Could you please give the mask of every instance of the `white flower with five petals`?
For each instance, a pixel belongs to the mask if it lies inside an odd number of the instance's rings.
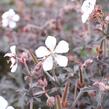
[[[0,109],[14,109],[14,107],[13,106],[9,106],[7,100],[1,96],[0,97]]]
[[[35,53],[38,58],[44,58],[44,60],[42,64],[44,71],[48,71],[52,69],[53,67],[53,62],[57,62],[55,63],[57,64],[61,67],[66,67],[68,63],[68,58],[65,56],[64,56],[60,54],[67,53],[69,50],[69,44],[65,41],[63,40],[59,42],[57,46],[56,45],[56,38],[52,36],[48,36],[45,42],[46,47],[44,46],[40,46],[39,48],[35,50]]]
[[[13,9],[9,9],[9,10],[4,13],[3,12],[2,19],[2,25],[3,27],[7,27],[12,28],[12,29],[16,27],[16,21],[17,23],[20,19],[20,16],[18,14],[17,15]]]
[[[81,8],[82,14],[81,18],[83,23],[85,23],[88,19],[90,15],[94,9],[95,3],[96,5],[96,0],[85,0],[83,3]]]
[[[9,57],[11,62],[11,67],[10,65],[11,71],[11,72],[15,72],[17,68],[18,65],[16,61],[17,61],[16,58],[16,46],[14,45],[10,47],[10,49],[11,53],[7,53],[6,52],[5,57]]]

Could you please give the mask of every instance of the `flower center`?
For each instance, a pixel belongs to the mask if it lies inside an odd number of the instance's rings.
[[[13,21],[13,16],[8,16],[8,20],[10,21]]]

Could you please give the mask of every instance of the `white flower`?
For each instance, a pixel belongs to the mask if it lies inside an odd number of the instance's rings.
[[[96,1],[97,0],[85,0],[83,3],[83,4],[81,8],[82,14],[81,18],[83,23],[85,23],[88,19],[88,18],[92,12],[94,8]]]
[[[52,69],[53,67],[53,61],[57,62],[55,63],[57,64],[62,67],[63,67],[67,66],[68,62],[68,58],[66,56],[60,55],[63,53],[67,53],[69,50],[69,44],[65,41],[63,40],[59,42],[57,46],[56,45],[56,38],[52,36],[48,36],[45,42],[46,47],[44,46],[40,46],[37,50],[36,48],[35,53],[38,58],[44,58],[44,62],[42,63],[44,71],[47,71]]]
[[[10,49],[11,53],[7,53],[6,52],[5,57],[7,56],[10,57],[11,64],[10,69],[11,67],[11,72],[15,72],[17,68],[18,64],[17,66],[16,57],[16,46],[14,45],[10,47]]]
[[[7,100],[1,96],[0,97],[0,109],[14,109],[14,107],[13,106],[9,106]]]
[[[3,12],[2,19],[2,26],[4,27],[8,27],[9,25],[9,28],[13,28],[12,29],[16,27],[16,21],[17,23],[20,19],[20,16],[18,14],[17,15],[13,9],[9,9],[9,10],[4,13]]]

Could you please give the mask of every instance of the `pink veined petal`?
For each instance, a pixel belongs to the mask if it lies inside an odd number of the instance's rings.
[[[68,63],[68,58],[65,56],[60,55],[56,54],[55,59],[55,60],[59,66],[64,67],[66,67]]]
[[[8,105],[8,103],[6,99],[4,99],[1,95],[0,98],[0,109],[6,109],[6,108]]]
[[[56,38],[52,36],[48,36],[45,42],[45,44],[49,50],[50,49],[52,51],[53,51],[56,45]]]
[[[15,72],[18,66],[17,62],[16,64],[15,64],[12,66],[11,71],[13,74]]]
[[[54,52],[57,53],[67,53],[69,50],[69,45],[66,41],[62,40],[63,41],[60,41],[56,47]]]
[[[46,47],[42,46],[39,47],[39,48],[35,50],[35,53],[38,58],[41,58],[46,56],[50,54],[50,52]]]
[[[12,20],[16,22],[20,20],[20,16],[17,14],[15,14],[12,18]]]
[[[9,106],[5,109],[16,109],[12,106]]]
[[[7,53],[3,56],[5,57],[9,56],[7,57],[12,57],[14,55],[11,53]]]
[[[13,29],[16,28],[16,22],[14,21],[9,21],[9,27]]]
[[[44,71],[48,71],[52,69],[53,67],[53,60],[52,56],[48,56],[44,61],[42,64],[43,68]]]
[[[9,24],[7,19],[3,19],[2,22],[2,27],[7,27],[8,25]]]
[[[84,23],[88,20],[89,16],[89,14],[85,13],[87,14],[83,14],[81,17],[82,23]]]
[[[16,54],[16,46],[14,45],[10,47],[10,49],[11,53]]]

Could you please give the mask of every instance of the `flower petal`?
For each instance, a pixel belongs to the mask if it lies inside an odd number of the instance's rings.
[[[44,61],[42,65],[43,65],[43,69],[44,71],[48,71],[52,69],[53,67],[53,60],[52,56],[48,56]]]
[[[96,0],[85,0],[83,3],[82,7],[81,8],[82,12],[85,13],[91,14],[92,10],[93,11],[95,3],[96,3]]]
[[[16,71],[18,64],[17,63],[13,65],[11,69],[11,72],[14,73]]]
[[[60,41],[56,47],[55,52],[56,53],[67,53],[69,50],[69,45],[66,41],[62,40],[63,41]]]
[[[4,99],[1,95],[0,98],[0,109],[6,109],[6,108],[8,105],[8,103],[6,99]]]
[[[2,21],[2,25],[3,27],[7,27],[8,25],[9,24],[7,19],[3,19]]]
[[[66,56],[58,55],[56,53],[55,60],[59,66],[64,67],[66,67],[68,63],[68,58]]]
[[[16,59],[12,57],[9,59],[11,60],[11,64],[10,68],[12,68],[16,62]]]
[[[4,12],[2,15],[2,19],[6,19],[7,18],[9,14],[8,11]]]
[[[56,45],[56,38],[52,36],[48,36],[45,42],[45,44],[49,50],[50,49],[52,51],[53,51]]]
[[[39,47],[39,48],[35,50],[35,53],[38,58],[41,58],[46,56],[50,54],[50,52],[46,47],[42,46]]]
[[[13,29],[14,28],[16,27],[16,22],[12,21],[9,21],[9,27]]]
[[[16,54],[16,46],[14,45],[10,47],[10,51],[14,54]]]
[[[6,57],[12,57],[14,55],[11,53],[7,53],[3,56]]]
[[[15,14],[15,11],[13,9],[9,9],[8,14],[9,12],[9,17],[12,16],[16,15]]]
[[[17,14],[15,14],[12,18],[12,20],[17,22],[18,21],[20,20],[20,16]]]
[[[8,106],[7,109],[16,109],[12,106]]]
[[[86,13],[81,16],[82,23],[84,23],[88,20],[89,14]]]

